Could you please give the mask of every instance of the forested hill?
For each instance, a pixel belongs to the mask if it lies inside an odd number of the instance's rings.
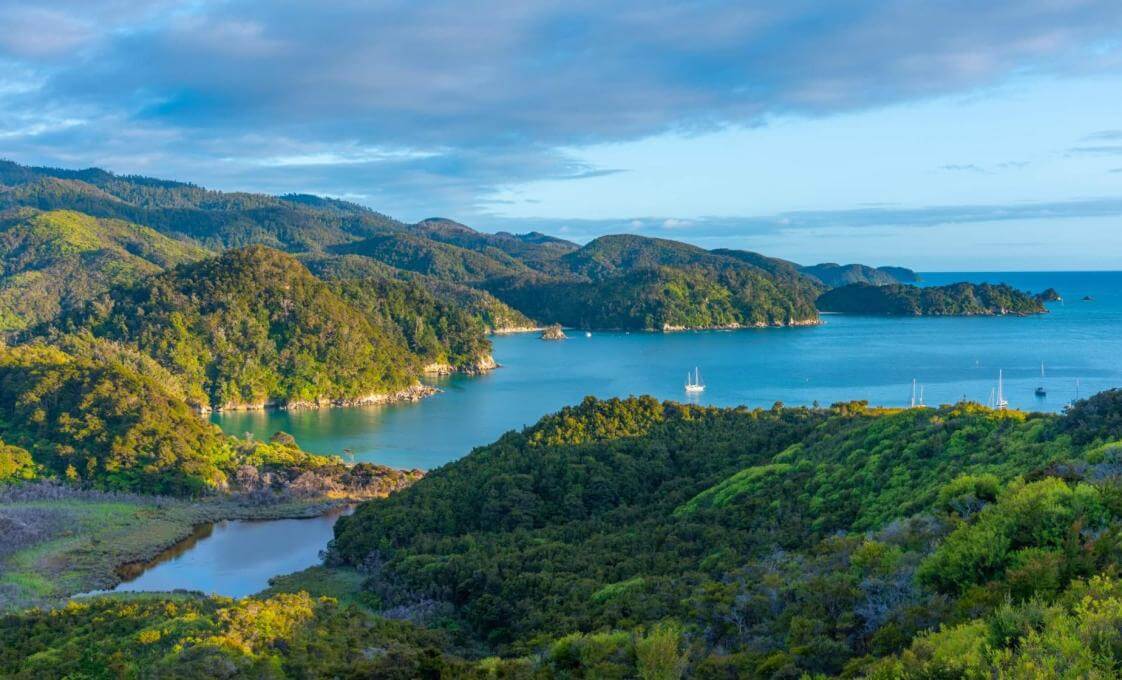
[[[990,316],[1010,314],[1017,315],[1039,314],[1047,312],[1039,297],[1004,285],[960,283],[935,287],[921,287],[897,284],[880,286],[858,283],[828,291],[818,298],[817,305],[821,311],[839,313],[896,316]]]
[[[649,398],[600,401],[591,398],[433,472],[415,486],[390,498],[365,504],[338,523],[329,561],[364,566],[369,593],[394,612],[434,610],[434,599],[491,651],[509,657],[528,656],[547,669],[569,668],[573,678],[632,673],[640,631],[673,620],[674,642],[668,650],[690,677],[798,677],[802,674],[893,677],[985,677],[1059,666],[1106,678],[1122,659],[1117,647],[1087,655],[1084,631],[1119,630],[1122,590],[1116,583],[1122,504],[1117,503],[1122,392],[1108,392],[1081,403],[1064,416],[994,411],[972,404],[905,410],[875,410],[857,402],[824,409],[717,409],[658,402]]]
[[[403,225],[390,218],[353,204],[299,195],[276,197],[259,194],[212,191],[186,183],[133,176],[119,176],[99,169],[71,170],[26,167],[0,160],[0,207],[29,206],[45,210],[70,209],[98,217],[117,218],[144,225],[171,236],[189,239],[211,248],[236,247],[256,243],[286,250],[303,251],[368,237]]]
[[[209,256],[209,252],[194,245],[170,238],[146,227],[115,219],[102,219],[67,210],[45,212],[29,208],[0,211],[0,331],[19,330],[54,317],[62,311],[105,291],[112,285],[129,282],[167,267]]]
[[[824,263],[816,265],[798,268],[801,272],[820,281],[830,289],[857,283],[861,283],[874,285],[909,284],[919,282],[919,277],[917,273],[909,269],[900,267],[873,267],[857,264],[841,265],[834,263]]]
[[[370,493],[401,487],[419,475],[366,464],[349,469],[339,459],[306,454],[282,436],[270,443],[231,438],[191,410],[176,391],[176,379],[147,364],[145,358],[119,346],[90,339],[73,338],[66,345],[69,352],[38,344],[0,349],[0,490],[13,483],[34,480],[53,480],[98,489],[179,496],[199,496],[225,491],[256,492],[263,478],[276,490],[284,490],[305,474],[304,486],[323,493],[323,487]],[[2,525],[6,530],[43,528]]]
[[[601,237],[554,260],[544,271],[525,275],[513,275],[487,282],[486,287],[499,298],[536,319],[546,319],[567,325],[586,328],[665,330],[686,328],[776,326],[813,323],[818,319],[813,302],[822,289],[820,284],[769,258],[736,251],[709,251],[680,242],[629,235]]]
[[[112,291],[62,318],[56,325],[60,332],[88,332],[94,336],[136,347],[182,378],[190,400],[201,407],[224,408],[272,403],[286,404],[331,401],[360,401],[373,395],[397,393],[415,386],[418,366],[405,340],[367,313],[362,312],[313,275],[294,257],[260,246],[227,251],[218,257],[175,268]]]
[[[610,236],[582,246],[536,232],[486,234],[451,220],[433,218],[409,225],[349,202],[300,194],[279,196],[213,191],[186,183],[113,174],[100,169],[70,170],[26,167],[0,161],[0,209],[68,210],[96,218],[121,220],[150,228],[170,238],[215,250],[259,244],[317,260],[360,257],[389,266],[384,275],[423,286],[430,293],[443,296],[452,286],[469,287],[492,295],[490,320],[526,318],[517,327],[551,323],[601,328],[650,329],[759,326],[817,322],[814,299],[840,277],[824,275],[826,264],[809,269],[752,252],[724,249],[709,252],[680,242],[635,236]],[[853,265],[842,278],[885,283],[892,272]],[[486,327],[503,330],[477,315]]]

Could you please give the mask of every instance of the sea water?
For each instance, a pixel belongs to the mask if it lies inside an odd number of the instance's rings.
[[[267,437],[278,431],[289,432],[307,450],[406,468],[431,469],[455,459],[511,430],[532,424],[544,415],[593,395],[601,398],[648,394],[658,398],[720,406],[825,405],[838,401],[865,400],[876,405],[905,406],[911,403],[913,379],[917,398],[932,406],[967,399],[987,404],[997,387],[999,370],[1004,373],[1004,393],[1012,408],[1057,412],[1077,397],[1122,385],[1122,272],[942,273],[924,275],[924,286],[960,281],[1003,282],[1034,292],[1053,286],[1065,300],[1047,305],[1051,313],[1031,317],[901,318],[823,315],[823,325],[812,327],[666,333],[571,332],[565,341],[541,341],[535,333],[494,337],[494,355],[502,368],[478,377],[456,376],[433,382],[444,391],[422,402],[387,406],[217,414],[213,420],[231,434]],[[684,390],[687,372],[699,367],[706,391],[690,396]],[[1046,388],[1046,398],[1033,394],[1039,385]]]

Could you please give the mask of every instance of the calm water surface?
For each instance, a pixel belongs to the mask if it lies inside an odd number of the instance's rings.
[[[1077,379],[1083,396],[1122,383],[1122,273],[1087,273],[925,274],[926,285],[965,280],[1003,282],[1036,292],[1054,286],[1066,299],[1050,305],[1051,314],[1035,317],[894,319],[827,315],[821,327],[661,334],[653,333],[572,333],[565,342],[542,342],[534,333],[494,338],[494,355],[504,367],[480,378],[454,377],[437,383],[445,392],[420,403],[381,407],[216,414],[215,420],[226,432],[267,437],[279,430],[292,433],[303,448],[320,453],[353,452],[356,460],[430,469],[465,455],[473,447],[489,443],[508,430],[532,424],[542,416],[590,395],[604,397],[650,394],[662,399],[686,400],[683,385],[687,371],[698,365],[708,389],[693,401],[710,405],[767,407],[778,401],[793,405],[864,399],[879,405],[904,406],[910,401],[912,379],[919,381],[927,404],[949,403],[965,398],[987,402],[1003,368],[1007,396],[1013,408],[1058,411],[1075,397]],[[1046,399],[1033,396],[1040,383],[1049,390]],[[1039,378],[1043,360],[1046,378]]]
[[[266,589],[270,577],[301,570],[319,563],[319,553],[333,536],[332,529],[336,520],[342,513],[338,512],[314,518],[259,521],[224,521],[202,527],[191,538],[156,558],[152,563],[137,570],[140,575],[115,587],[114,592],[163,591],[186,589],[234,597],[244,597]]]
[[[673,333],[573,333],[565,342],[542,342],[534,333],[494,338],[494,355],[504,367],[480,378],[454,377],[438,382],[444,392],[418,403],[379,407],[217,414],[213,420],[230,434],[266,437],[281,429],[294,435],[301,446],[313,452],[339,454],[350,449],[356,460],[377,462],[396,467],[431,469],[458,458],[509,430],[534,423],[543,415],[591,395],[605,397],[650,394],[662,399],[686,400],[683,385],[687,371],[698,365],[708,389],[690,400],[710,405],[767,407],[778,401],[794,405],[863,399],[879,405],[902,406],[909,403],[913,378],[921,384],[927,404],[951,403],[965,397],[985,403],[996,385],[998,370],[1004,369],[1006,395],[1013,408],[1058,411],[1075,397],[1078,379],[1082,396],[1122,384],[1122,273],[926,274],[927,286],[964,280],[1002,282],[1036,292],[1054,286],[1066,299],[1050,305],[1051,313],[1037,317],[892,319],[827,315],[822,327]],[[118,588],[124,590],[162,590],[186,588],[240,597],[263,589],[270,577],[313,565],[332,534],[335,516],[308,520],[219,523],[210,534]],[[1035,398],[1034,389],[1043,383],[1048,397]]]

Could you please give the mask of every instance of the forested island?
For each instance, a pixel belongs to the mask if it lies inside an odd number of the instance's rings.
[[[1122,429],[1122,391],[1109,391],[1077,404],[1062,416],[991,410],[969,403],[937,408],[875,409],[857,401],[824,408],[719,409],[660,402],[650,398],[587,400],[486,446],[340,521],[325,566],[280,580],[263,596],[237,601],[186,594],[102,598],[0,617],[0,671],[6,675],[71,674],[109,666],[123,673],[204,677],[271,674],[287,677],[824,677],[939,677],[1046,676],[1061,667],[1080,677],[1108,677],[1122,660],[1113,641],[1121,627],[1122,596],[1115,578],[1122,507],[1117,501]]]
[[[855,283],[825,292],[816,301],[817,308],[824,312],[892,316],[972,316],[1027,315],[1047,313],[1047,309],[1043,304],[1044,298],[1004,285],[959,283],[943,286],[921,287],[900,284],[878,285]]]

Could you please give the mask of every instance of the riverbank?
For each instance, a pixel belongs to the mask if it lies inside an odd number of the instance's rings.
[[[295,498],[280,496],[264,502],[235,496],[222,496],[195,501],[161,497],[96,492],[53,485],[28,485],[0,492],[0,612],[36,606],[54,606],[79,593],[115,588],[138,565],[143,565],[196,534],[200,527],[224,520],[258,520],[301,519],[319,516],[357,501],[352,498]]]

